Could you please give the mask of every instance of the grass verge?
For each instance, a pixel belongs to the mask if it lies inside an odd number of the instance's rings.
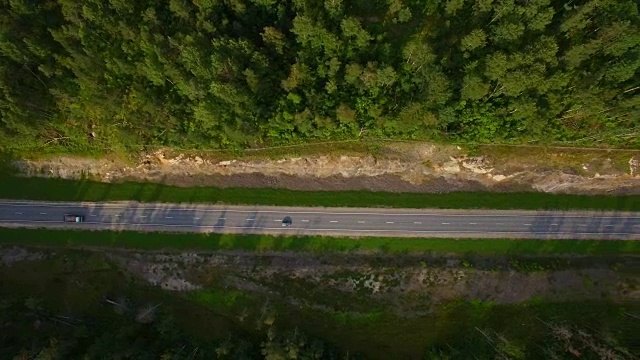
[[[549,209],[568,210],[572,209],[595,210],[640,211],[640,196],[593,196],[537,193],[496,193],[460,192],[441,194],[394,193],[359,191],[316,191],[312,192],[259,188],[225,188],[199,187],[183,188],[151,183],[104,183],[86,180],[77,181],[58,179],[30,178],[22,178],[0,175],[0,198],[59,201],[107,201],[130,200],[145,202],[212,203],[295,206],[352,207],[434,208],[468,209],[477,208],[500,209]]]
[[[636,254],[640,253],[640,242],[630,241],[566,240],[523,240],[501,239],[423,239],[375,237],[367,238],[347,238],[314,236],[296,237],[282,237],[266,235],[207,234],[163,233],[124,231],[92,231],[0,228],[0,244],[82,247],[87,246],[100,246],[154,250],[164,249],[187,250],[227,250],[236,249],[258,251],[300,251],[323,252],[376,251],[388,253],[412,253],[427,252],[497,254],[584,254],[605,255]]]

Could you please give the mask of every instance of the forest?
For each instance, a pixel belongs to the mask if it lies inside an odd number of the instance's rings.
[[[56,147],[70,152],[150,146],[168,146],[199,149],[241,148],[329,140],[377,137],[467,143],[526,143],[640,147],[640,17],[636,0],[147,0],[2,0],[0,7],[0,148],[9,151],[42,151]]]
[[[0,360],[159,359],[374,360],[455,360],[602,359],[633,360],[640,356],[640,304],[636,301],[638,289],[638,262],[635,254],[608,252],[528,252],[505,254],[442,251],[394,253],[357,251],[260,250],[222,249],[214,251],[193,243],[179,244],[175,235],[171,246],[152,232],[146,241],[119,246],[119,235],[109,236],[109,244],[96,241],[89,230],[69,236],[50,231],[35,232],[18,230],[19,238],[0,236]],[[374,288],[359,279],[381,279]],[[345,287],[346,281],[358,283],[352,288]],[[605,244],[590,244],[591,248],[600,248]],[[412,274],[422,274],[417,282]]]
[[[47,299],[0,292],[0,318],[3,330],[0,334],[0,354],[3,359],[23,360],[32,359],[44,360],[67,359],[158,359],[167,360],[190,359],[224,359],[243,360],[254,359],[277,360],[295,359],[302,360],[364,360],[368,358],[362,354],[339,348],[321,339],[309,336],[299,329],[279,330],[273,325],[259,333],[249,333],[238,330],[217,341],[208,341],[185,331],[171,314],[158,310],[160,305],[136,303],[128,298],[103,298],[103,308],[99,316],[70,311],[62,312],[50,309]],[[554,359],[635,359],[633,352],[617,343],[618,339],[591,332],[566,323],[550,323],[548,335],[543,344],[526,344],[489,329],[478,329],[472,337],[466,334],[443,344],[435,344],[426,348],[422,358],[426,360],[481,359],[533,359],[537,358]],[[381,353],[378,358],[386,358]]]

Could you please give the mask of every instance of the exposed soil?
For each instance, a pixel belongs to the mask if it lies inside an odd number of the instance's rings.
[[[309,253],[260,253],[236,251],[209,253],[160,253],[114,252],[110,251],[107,255],[120,264],[121,268],[165,290],[186,291],[200,288],[221,287],[265,295],[285,294],[289,302],[306,304],[321,308],[340,300],[355,297],[373,304],[384,304],[401,316],[419,316],[432,311],[433,307],[458,299],[490,301],[500,304],[519,303],[541,297],[554,301],[565,301],[575,298],[596,300],[606,298],[622,301],[639,301],[637,257],[533,257],[508,258],[503,256],[467,258],[443,255],[421,255],[393,256],[370,254],[339,254],[321,255]],[[358,312],[357,306],[347,306]],[[535,270],[531,270],[531,264],[535,264]]]
[[[31,176],[56,177],[71,179],[86,177],[106,182],[137,181],[157,182],[179,186],[258,187],[284,188],[298,190],[362,190],[401,192],[425,192],[438,193],[456,191],[537,191],[553,193],[598,194],[640,194],[640,155],[633,151],[610,151],[561,149],[553,150],[538,148],[480,148],[473,157],[458,147],[418,143],[388,143],[371,153],[351,155],[332,155],[282,156],[278,159],[256,156],[235,158],[228,156],[177,153],[167,149],[141,155],[132,165],[119,160],[61,157],[37,160],[23,160],[13,163],[22,175]]]
[[[337,306],[351,313],[365,312],[380,305],[398,316],[411,318],[426,315],[437,310],[439,306],[460,299],[488,301],[498,304],[515,304],[542,298],[548,301],[592,300],[607,299],[624,302],[640,301],[640,275],[637,256],[598,257],[562,256],[510,257],[504,256],[477,256],[465,257],[442,254],[387,255],[374,253],[328,254],[277,252],[218,251],[213,253],[173,252],[146,252],[111,249],[89,250],[108,257],[119,270],[152,286],[181,293],[210,289],[236,290],[261,297],[278,299],[289,304],[302,304],[316,310],[329,312]],[[0,267],[11,267],[22,262],[37,262],[54,255],[44,251],[15,247],[0,247]]]
[[[12,264],[24,261],[31,261],[40,260],[44,259],[47,255],[41,252],[35,252],[22,248],[13,246],[15,247],[4,247],[0,248],[0,266],[11,266]]]

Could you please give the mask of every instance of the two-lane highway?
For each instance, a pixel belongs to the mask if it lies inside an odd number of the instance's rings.
[[[0,226],[13,226],[121,230],[217,232],[260,234],[370,236],[485,238],[534,238],[613,239],[640,240],[640,213],[535,211],[460,210],[352,208],[318,208],[251,206],[208,205],[122,202],[108,203],[71,203],[16,201],[0,200]],[[79,224],[62,222],[65,214],[83,215],[86,222]],[[283,227],[282,220],[288,216],[293,220],[291,226]]]

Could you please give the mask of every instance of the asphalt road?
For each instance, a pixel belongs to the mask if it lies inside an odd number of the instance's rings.
[[[479,238],[551,238],[640,240],[640,213],[606,212],[579,212],[464,210],[343,208],[313,208],[291,207],[208,205],[122,202],[112,203],[67,203],[0,200],[0,226],[12,226],[120,230],[213,232],[259,234],[375,236]],[[85,215],[85,223],[78,224],[62,222],[65,214]],[[292,226],[282,227],[282,220],[288,216],[292,218]]]

